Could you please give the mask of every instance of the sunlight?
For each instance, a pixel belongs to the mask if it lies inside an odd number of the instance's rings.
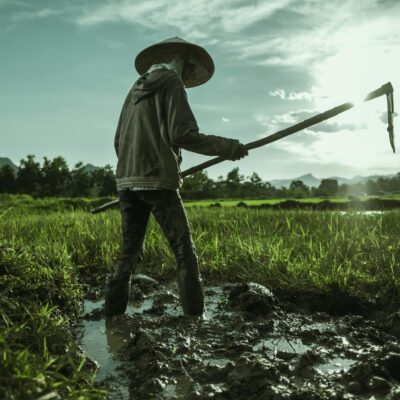
[[[313,144],[311,154],[320,158],[326,162],[339,162],[365,171],[373,167],[377,170],[391,164],[393,158],[386,130],[386,100],[384,96],[363,104],[364,97],[372,91],[391,81],[395,89],[400,82],[397,72],[399,67],[400,59],[399,45],[394,41],[391,46],[383,46],[379,37],[379,25],[375,26],[360,27],[337,35],[337,52],[321,62],[314,68],[315,90],[315,102],[316,108],[322,111],[345,102],[352,102],[357,107],[334,118],[336,122],[343,128],[333,135],[322,135]],[[347,125],[353,128],[348,129]]]
[[[378,87],[387,81],[387,77],[384,76],[383,71],[387,68],[382,68],[382,64],[387,57],[387,55],[382,54],[382,49],[372,44],[366,45],[358,35],[355,35],[339,48],[339,51],[334,55],[330,57],[317,67],[317,81],[316,85],[320,92],[326,94],[331,101],[349,101],[356,104],[360,103],[368,92]]]

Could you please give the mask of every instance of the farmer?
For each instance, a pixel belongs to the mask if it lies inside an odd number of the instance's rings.
[[[185,89],[201,85],[210,79],[214,71],[213,60],[206,50],[177,37],[174,37],[146,48],[137,55],[135,62],[136,69],[141,76],[134,84],[126,99],[121,112],[115,136],[115,148],[118,159],[116,180],[121,212],[123,244],[122,250],[114,273],[107,282],[105,309],[106,316],[121,314],[125,312],[129,295],[130,277],[139,259],[150,214],[152,213],[163,231],[176,258],[178,286],[181,304],[185,315],[202,315],[204,308],[204,298],[198,261],[182,201],[178,190],[181,185],[180,173],[181,149],[211,156],[221,156],[230,160],[237,160],[249,154],[243,145],[237,140],[199,133],[199,129],[188,102]]]

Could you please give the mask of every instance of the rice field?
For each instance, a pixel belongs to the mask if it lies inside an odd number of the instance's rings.
[[[73,335],[84,294],[90,285],[103,285],[105,277],[111,272],[120,248],[119,212],[114,210],[93,216],[85,210],[73,209],[63,206],[57,207],[27,199],[24,206],[22,201],[15,205],[2,203],[0,211],[0,398],[11,399],[88,399],[105,398],[105,390],[93,383],[93,367],[80,352]],[[266,285],[276,292],[300,292],[328,293],[334,290],[368,301],[393,306],[400,293],[400,211],[396,210],[373,214],[354,212],[345,213],[326,211],[249,209],[237,207],[188,207],[187,210],[204,280],[210,282],[252,281]],[[159,228],[152,218],[147,234],[145,254],[142,270],[154,277],[174,276],[174,259]]]

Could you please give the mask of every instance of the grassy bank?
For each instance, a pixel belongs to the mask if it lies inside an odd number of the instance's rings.
[[[0,398],[38,398],[54,391],[54,398],[100,398],[103,394],[92,386],[90,366],[78,353],[71,333],[84,290],[83,282],[103,285],[105,276],[112,268],[119,250],[120,240],[119,214],[116,210],[94,216],[84,211],[66,211],[45,213],[33,210],[27,211],[14,207],[0,217],[0,311],[2,316],[0,330],[1,369],[0,374]],[[216,281],[250,280],[265,284],[276,290],[327,292],[334,290],[366,299],[380,298],[382,302],[390,302],[400,294],[400,249],[397,242],[400,232],[400,211],[390,211],[377,215],[354,213],[267,210],[230,207],[212,208],[192,207],[188,212],[204,279]],[[157,225],[152,218],[148,231],[143,269],[155,277],[174,276],[174,259]]]

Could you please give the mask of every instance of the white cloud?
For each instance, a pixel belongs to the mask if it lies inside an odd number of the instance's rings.
[[[226,123],[230,122],[230,118],[224,117],[222,117],[222,122],[224,123]]]
[[[281,88],[278,88],[269,92],[270,96],[275,97],[281,97],[279,98],[284,99],[286,98],[286,94],[285,90]]]
[[[291,91],[287,97],[287,99],[292,101],[295,100],[305,100],[309,101],[313,100],[314,96],[312,92],[303,91],[301,92],[295,92]]]
[[[239,32],[257,22],[268,18],[272,16],[278,11],[285,8],[293,0],[271,0],[267,1],[262,1],[241,7],[229,9],[221,14],[222,25],[227,32]]]
[[[293,101],[300,100],[311,101],[315,99],[316,98],[315,89],[316,88],[312,88],[311,91],[306,91],[296,92],[292,91],[288,93],[283,89],[281,88],[277,88],[277,89],[270,91],[269,92],[270,96],[275,97],[279,97],[284,100],[288,100]]]
[[[310,117],[318,113],[317,111],[310,109],[300,109],[295,111],[291,111],[287,113],[271,115],[265,114],[255,114],[254,119],[260,124],[271,129],[280,129],[289,125],[292,125]]]
[[[103,23],[116,22],[120,21],[144,26],[156,30],[167,28],[172,28],[190,40],[200,40],[205,44],[221,42],[225,42],[231,34],[243,31],[256,23],[271,17],[278,11],[283,9],[294,0],[278,0],[260,1],[249,4],[243,5],[243,0],[232,0],[228,2],[223,0],[188,0],[184,1],[154,0],[150,2],[144,2],[136,0],[117,0],[110,3],[86,7],[83,12],[75,18],[76,23],[85,26],[91,26]]]

